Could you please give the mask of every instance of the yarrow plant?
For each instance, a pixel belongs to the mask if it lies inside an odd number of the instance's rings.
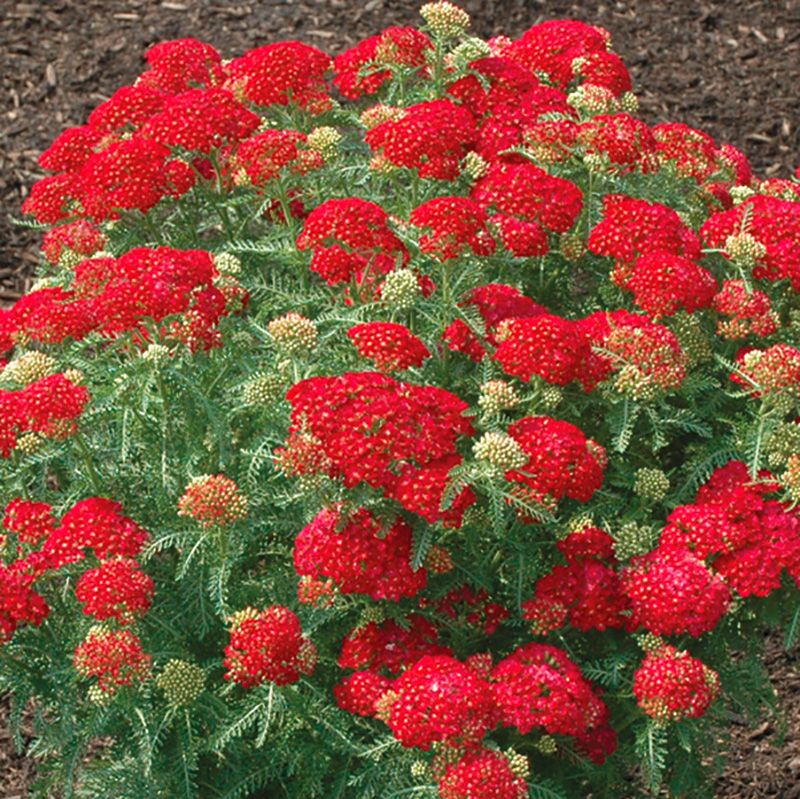
[[[606,30],[578,21],[545,21],[516,37],[473,38],[466,12],[443,0],[423,5],[421,27],[390,27],[334,57],[298,41],[269,43],[226,61],[211,44],[183,38],[150,48],[143,73],[52,142],[23,211],[44,233],[40,274],[30,293],[0,313],[0,464],[4,513],[0,535],[0,689],[12,696],[15,721],[31,709],[38,797],[236,799],[320,797],[486,799],[712,795],[714,750],[732,710],[753,720],[773,701],[758,649],[766,626],[782,626],[790,648],[800,632],[800,182],[756,177],[743,153],[679,122],[650,126],[638,118],[630,77]]]

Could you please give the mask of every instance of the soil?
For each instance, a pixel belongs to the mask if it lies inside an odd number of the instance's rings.
[[[255,46],[282,39],[300,38],[333,54],[388,25],[418,23],[418,0],[262,0],[253,3],[222,0],[0,0],[0,303],[10,303],[28,288],[38,257],[38,233],[11,224],[33,182],[42,176],[35,160],[63,128],[83,123],[90,110],[121,86],[132,82],[143,67],[143,52],[160,40],[191,36],[211,42],[228,58]],[[514,37],[543,18],[573,17],[604,26],[612,33],[615,48],[631,70],[645,122],[679,121],[708,131],[719,143],[730,142],[745,151],[761,176],[788,176],[800,160],[800,117],[796,92],[800,81],[800,0],[464,0],[460,3],[472,14],[474,32],[484,37],[503,33]],[[769,643],[769,669],[789,726],[782,740],[778,726],[767,722],[755,731],[744,725],[734,725],[730,764],[716,791],[721,799],[800,798],[800,654],[784,654],[776,638]],[[24,797],[32,769],[29,762],[13,754],[0,705],[0,799]]]

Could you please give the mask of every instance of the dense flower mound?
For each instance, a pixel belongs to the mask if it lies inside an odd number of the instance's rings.
[[[225,650],[225,679],[230,680],[246,688],[252,688],[266,681],[281,685],[297,682],[303,674],[312,674],[316,663],[316,652],[313,644],[303,636],[299,619],[291,610],[281,606],[274,606],[261,611],[250,608],[241,611],[234,620],[230,633],[230,641]]]
[[[578,668],[563,651],[548,645],[532,643],[519,648],[498,663],[491,672],[492,690],[503,724],[516,728],[524,734],[539,726],[551,734],[579,736],[601,723],[604,715],[604,706]]]
[[[634,692],[638,703],[647,714],[662,722],[702,716],[719,693],[719,676],[699,660],[671,646],[665,646],[648,654],[634,676]]]
[[[295,569],[299,575],[317,579],[330,578],[342,593],[368,594],[374,599],[389,599],[396,601],[405,596],[415,596],[425,585],[427,577],[425,568],[412,570],[409,563],[412,540],[411,529],[402,519],[398,519],[386,529],[383,523],[364,509],[343,517],[337,509],[325,509],[299,533],[295,542],[294,557]]]
[[[98,627],[92,629],[84,640],[76,649],[74,655],[75,667],[80,676],[96,678],[98,687],[103,691],[113,691],[120,686],[131,686],[147,677],[151,664],[151,658],[143,651],[140,639],[129,629],[115,630]]]
[[[703,795],[712,783],[719,723],[770,696],[755,663],[764,628],[780,626],[790,648],[800,632],[800,175],[760,178],[743,152],[675,119],[651,125],[640,117],[628,69],[614,51],[610,32],[582,20],[544,20],[513,38],[472,36],[469,15],[450,0],[433,0],[420,8],[420,26],[388,27],[336,54],[298,41],[261,41],[246,53],[225,53],[191,37],[156,43],[144,55],[141,73],[57,137],[39,158],[43,173],[21,208],[43,232],[41,269],[29,292],[0,313],[0,688],[20,709],[31,705],[42,795],[157,796],[391,797],[438,794],[443,799],[522,799],[529,796]]]
[[[514,773],[506,757],[496,752],[486,750],[475,754],[469,754],[448,769],[439,784],[439,794],[442,799],[471,799],[478,796],[488,799],[524,799],[527,794],[527,787],[524,779]]]
[[[428,750],[433,743],[442,741],[467,743],[479,741],[494,722],[495,712],[489,683],[466,665],[446,655],[427,655],[420,659],[393,684],[387,722],[394,736],[405,746]]]

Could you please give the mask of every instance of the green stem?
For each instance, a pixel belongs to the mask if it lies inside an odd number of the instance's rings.
[[[104,494],[104,485],[97,472],[93,463],[91,453],[83,437],[82,433],[78,432],[74,437],[82,456],[83,461],[87,471],[90,482],[95,492],[99,495]]]

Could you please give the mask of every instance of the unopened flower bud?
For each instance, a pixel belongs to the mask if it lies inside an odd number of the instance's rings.
[[[242,267],[240,259],[231,253],[224,252],[213,255],[214,264],[221,275],[236,275],[240,274]]]
[[[478,180],[487,174],[489,167],[488,162],[476,152],[470,151],[465,156],[463,162],[463,170],[466,175],[474,181]]]
[[[669,490],[670,484],[669,479],[661,469],[644,467],[639,469],[635,474],[634,493],[638,496],[656,502],[663,500]]]
[[[527,780],[530,776],[530,765],[528,760],[525,756],[513,749],[509,748],[504,753],[508,761],[509,768],[514,775],[522,779]]]
[[[307,140],[307,145],[309,149],[322,155],[325,160],[329,159],[337,155],[338,147],[342,139],[342,135],[336,128],[329,126],[321,126],[313,129],[308,135]]]
[[[504,471],[521,468],[528,462],[529,458],[518,442],[506,433],[500,432],[487,432],[473,445],[473,451],[477,459],[487,461],[493,466]]]
[[[190,705],[203,691],[205,683],[205,674],[203,670],[198,664],[178,659],[172,659],[167,662],[162,672],[156,680],[156,684],[163,692],[167,701],[171,705],[178,707]]]
[[[467,12],[447,0],[439,0],[435,2],[427,3],[420,8],[420,14],[435,37],[443,39],[454,38],[462,34],[469,28],[470,18]]]
[[[216,475],[202,475],[194,478],[190,481],[178,503],[178,515],[191,517],[205,526],[222,525],[230,524],[245,517],[248,511],[248,501],[246,496],[242,494],[234,481],[222,474]]]
[[[285,392],[284,382],[279,376],[270,374],[258,374],[242,385],[241,391],[242,401],[248,405],[270,405],[282,397]]]
[[[734,263],[748,270],[753,268],[766,255],[766,248],[764,244],[748,233],[745,232],[729,236],[726,240],[724,246],[725,251]]]
[[[142,359],[156,366],[162,365],[168,361],[171,356],[171,352],[168,347],[160,344],[150,344],[145,351],[141,354]]]
[[[381,286],[381,298],[388,305],[403,310],[408,310],[413,306],[417,298],[421,294],[417,276],[409,269],[401,268],[388,273]]]
[[[45,377],[56,373],[58,366],[57,361],[51,356],[39,351],[33,351],[25,353],[8,364],[2,371],[2,377],[4,381],[9,381],[21,386],[26,386]]]
[[[548,755],[554,755],[557,751],[557,744],[554,738],[549,735],[543,735],[535,744],[536,749],[543,754]]]
[[[513,385],[502,380],[493,380],[485,382],[481,387],[481,392],[478,403],[481,408],[490,413],[498,413],[503,410],[507,410],[514,407],[519,403],[520,399]]]
[[[268,325],[268,331],[279,348],[290,355],[306,354],[312,350],[317,341],[317,329],[314,322],[293,311],[271,321]]]
[[[619,527],[616,533],[612,533],[614,540],[614,553],[618,560],[625,561],[648,552],[653,548],[657,534],[654,530],[648,527],[639,525],[635,522],[629,522]]]

